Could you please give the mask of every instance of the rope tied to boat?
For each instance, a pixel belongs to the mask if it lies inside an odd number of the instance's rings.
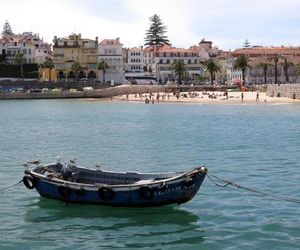
[[[20,180],[20,181],[8,187],[1,189],[0,188],[0,193],[2,193],[14,187],[15,186],[16,186],[22,182],[24,180]]]
[[[300,200],[298,199],[290,198],[288,197],[275,194],[274,194],[256,189],[243,186],[232,181],[226,180],[219,177],[215,175],[211,174],[207,174],[207,176],[212,183],[217,186],[223,188],[230,186],[234,187],[238,189],[242,189],[262,196],[268,197],[275,200],[281,200],[289,202],[296,203],[300,204]],[[217,180],[222,182],[226,184],[223,185],[218,183],[212,178],[218,179]]]

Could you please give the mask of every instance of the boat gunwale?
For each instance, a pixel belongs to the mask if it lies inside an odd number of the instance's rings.
[[[89,190],[93,190],[98,189],[102,187],[105,187],[113,189],[120,189],[127,188],[131,190],[134,190],[144,186],[154,187],[159,186],[164,183],[172,184],[182,180],[179,179],[193,178],[194,175],[205,174],[205,176],[207,172],[207,168],[203,165],[204,166],[197,167],[189,171],[183,172],[174,172],[173,174],[177,174],[180,173],[180,175],[173,176],[169,178],[158,180],[153,180],[146,183],[140,183],[136,182],[129,184],[112,184],[98,183],[92,184],[76,182],[69,181],[54,177],[51,178],[39,173],[35,172],[34,169],[28,170],[25,171],[25,174],[29,174],[43,181],[59,186],[63,185],[70,188],[81,188],[85,187]],[[120,174],[126,174],[131,173],[143,175],[149,173],[124,172],[120,172],[106,171],[99,170],[103,173]],[[75,166],[78,168],[94,171],[99,171],[97,170],[92,170],[87,168]],[[55,164],[51,163],[43,166],[45,167]],[[153,175],[159,175],[159,173],[154,173]],[[171,174],[173,173],[161,173],[164,174]]]

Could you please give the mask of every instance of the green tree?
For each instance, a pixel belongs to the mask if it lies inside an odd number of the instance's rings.
[[[174,61],[173,65],[174,67],[175,75],[178,76],[178,81],[180,85],[182,82],[183,77],[186,75],[186,70],[185,63],[183,61],[179,60],[178,61]]]
[[[103,73],[103,83],[105,83],[105,75],[108,68],[109,70],[109,65],[106,63],[108,62],[106,62],[102,60],[103,61],[100,61],[97,65],[97,69],[102,71]]]
[[[213,85],[213,81],[215,77],[214,77],[216,72],[220,72],[221,68],[221,67],[218,63],[218,62],[213,59],[209,59],[203,62],[204,67],[204,71],[205,71],[209,72],[210,76],[210,81],[212,86]]]
[[[264,84],[267,84],[267,73],[268,69],[272,67],[272,64],[271,64],[267,62],[261,62],[257,64],[256,67],[259,68],[263,69],[264,79]]]
[[[296,64],[295,63],[294,68],[295,76],[298,78],[300,78],[300,62]]]
[[[274,68],[275,84],[279,81],[277,80],[278,76],[278,64],[281,57],[282,56],[275,53],[276,54],[272,55],[266,59],[270,62],[274,62]]]
[[[15,63],[20,65],[21,78],[24,79],[23,69],[24,57],[22,53],[17,53],[15,57]]]
[[[43,62],[41,66],[42,68],[46,68],[48,69],[49,77],[49,81],[51,81],[51,71],[54,67],[54,63],[52,59],[52,58],[47,57],[45,61]]]
[[[82,68],[81,64],[77,61],[73,61],[75,62],[71,65],[71,69],[75,72],[75,74],[78,82],[79,78],[79,72]]]
[[[4,35],[13,35],[13,33],[10,25],[8,21],[6,19],[6,21],[3,27],[3,30],[1,34]]]
[[[166,33],[167,27],[163,25],[163,23],[158,15],[154,14],[156,15],[151,16],[149,19],[151,22],[149,30],[146,31],[145,46],[152,45],[158,45],[165,44],[170,45],[170,43],[167,37],[168,36],[163,35]]]
[[[245,77],[246,69],[249,68],[250,68],[250,64],[249,64],[251,61],[247,55],[243,54],[236,58],[236,59],[234,63],[233,68],[236,70],[241,70],[242,72],[242,85],[245,85]]]
[[[286,82],[287,84],[289,81],[289,76],[288,72],[289,68],[293,67],[294,65],[294,63],[290,61],[287,60],[289,59],[285,58],[287,57],[281,56],[281,59],[284,61],[279,64],[283,67],[283,69],[285,74]]]
[[[243,48],[247,48],[251,47],[250,43],[248,39],[247,39],[244,41]]]

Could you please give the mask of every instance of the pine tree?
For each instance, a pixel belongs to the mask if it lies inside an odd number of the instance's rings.
[[[247,48],[251,47],[250,43],[248,39],[247,39],[244,41],[243,48]]]
[[[6,19],[6,21],[3,27],[3,30],[1,34],[4,35],[13,35],[13,33],[10,25],[8,21]]]
[[[163,25],[163,24],[159,16],[155,14],[155,15],[150,17],[149,19],[151,22],[149,30],[147,30],[146,35],[145,42],[145,46],[152,45],[158,45],[165,44],[170,45],[170,43],[166,36],[164,35],[166,32],[167,27]]]

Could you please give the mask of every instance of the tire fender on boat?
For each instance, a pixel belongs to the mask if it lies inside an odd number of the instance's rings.
[[[36,180],[33,176],[29,175],[25,175],[23,178],[23,184],[29,189],[34,189],[36,186]]]
[[[189,178],[184,181],[184,186],[188,188],[192,186],[194,184],[194,180],[191,178]]]
[[[111,189],[107,187],[101,187],[100,189],[99,187],[98,193],[99,197],[103,200],[105,201],[109,201],[113,199],[114,195],[114,191]]]
[[[59,186],[58,188],[58,192],[60,196],[65,198],[70,196],[71,192],[71,189],[65,186]]]
[[[139,192],[140,196],[144,199],[148,200],[153,198],[154,194],[154,193],[153,189],[147,186],[144,186],[140,188],[138,192]]]
[[[163,192],[167,189],[168,185],[164,182],[159,186],[159,190],[162,192]]]

